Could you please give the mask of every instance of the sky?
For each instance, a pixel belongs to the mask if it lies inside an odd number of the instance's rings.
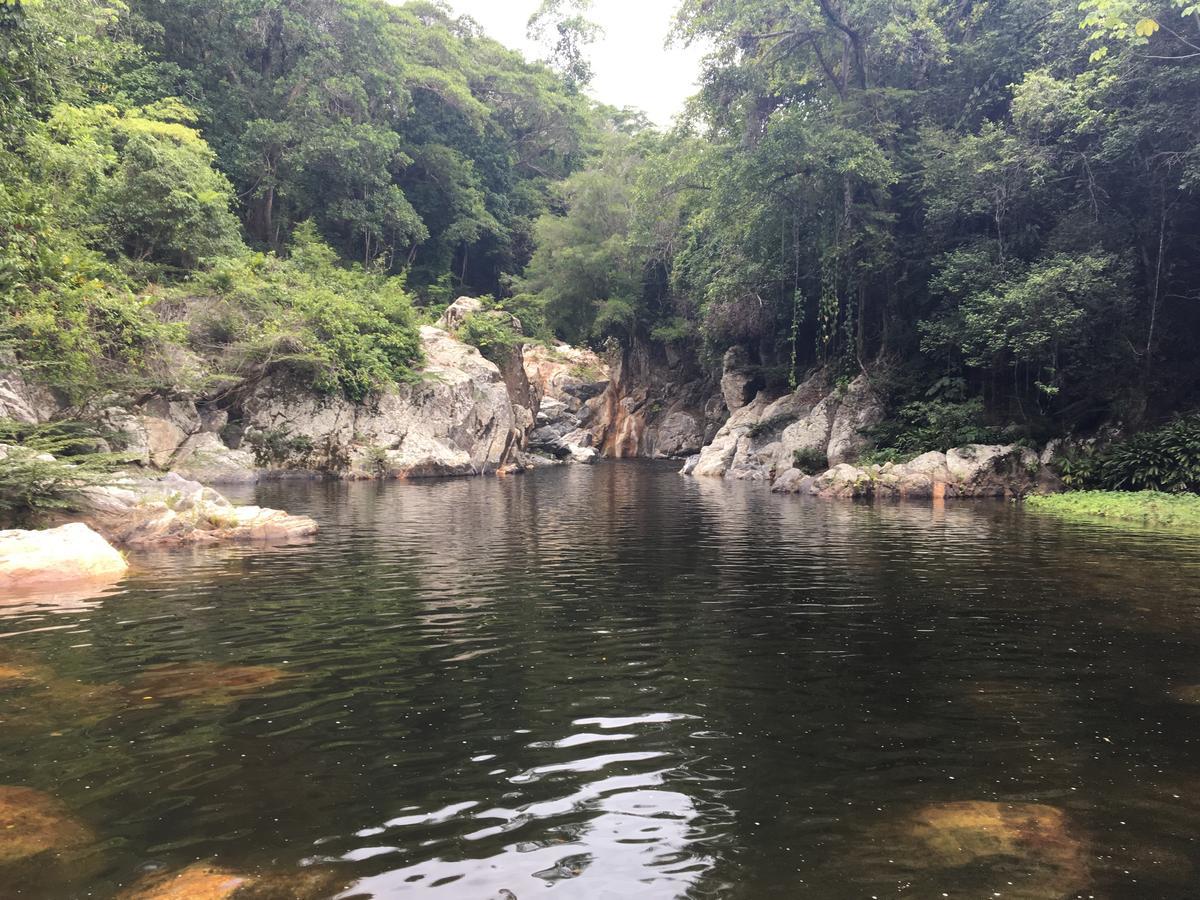
[[[600,101],[620,107],[630,106],[642,109],[658,126],[669,126],[674,115],[681,111],[688,96],[695,92],[702,50],[698,48],[664,47],[679,0],[594,0],[589,17],[604,28],[605,35],[587,49],[595,75],[589,93]],[[539,58],[544,52],[525,38],[528,17],[540,6],[540,0],[447,0],[457,13],[469,15],[479,22],[488,35],[531,58]]]

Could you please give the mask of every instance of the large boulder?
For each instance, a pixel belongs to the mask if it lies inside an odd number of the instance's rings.
[[[746,348],[736,345],[725,352],[722,362],[722,373],[720,383],[720,390],[728,410],[731,414],[752,400],[755,395],[755,377]]]
[[[128,545],[155,545],[194,544],[259,540],[284,541],[312,536],[319,528],[311,518],[257,506],[235,506],[217,491],[173,473],[157,478],[125,477],[109,485],[85,488],[81,491],[77,509],[71,513],[110,541]]]
[[[439,327],[452,332],[460,327],[473,315],[483,311],[483,303],[479,299],[463,296],[454,301],[443,313],[438,322]]]
[[[84,524],[76,522],[49,529],[0,531],[0,588],[53,585],[91,581],[109,581],[123,574],[128,566],[123,556],[100,535]]]
[[[860,468],[843,462],[819,475],[807,477],[797,469],[785,470],[773,481],[772,490],[783,493],[805,493],[828,497],[889,497],[911,499],[954,497],[992,497],[1021,496],[1038,490],[1044,482],[1043,466],[1034,450],[1013,445],[967,445],[944,452],[934,451],[923,454],[906,463],[871,464]]]
[[[830,387],[825,373],[817,372],[789,393],[777,397],[761,390],[754,398],[735,409],[707,446],[702,449],[691,474],[755,480],[771,480],[792,467],[798,454],[835,464],[852,460],[867,446],[866,430],[880,421],[883,410],[865,374],[844,386]]]
[[[384,393],[365,404],[357,404],[338,396],[318,396],[284,375],[265,379],[241,403],[246,440],[253,444],[286,448],[274,462],[284,468],[306,468],[364,477],[421,477],[480,474],[497,471],[510,461],[523,444],[525,417],[518,417],[500,369],[471,346],[457,340],[441,328],[426,325],[419,331],[426,361],[419,380]]]

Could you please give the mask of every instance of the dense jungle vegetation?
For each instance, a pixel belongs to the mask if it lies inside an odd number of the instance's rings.
[[[556,38],[547,63],[528,63],[434,1],[389,5],[378,0],[27,0],[0,10],[0,338],[16,363],[77,398],[250,377],[280,364],[311,372],[315,386],[356,398],[410,375],[420,355],[414,324],[461,293],[484,295],[520,316],[530,334],[582,342],[668,341],[717,365],[730,345],[747,346],[767,383],[784,388],[818,365],[837,377],[869,371],[895,412],[879,444],[902,449],[993,436],[1042,438],[1114,425],[1137,431],[1195,409],[1200,376],[1200,11],[1176,0],[944,0],[682,0],[673,39],[709,46],[700,89],[673,130],[657,131],[636,113],[605,108],[587,99],[586,1],[547,0],[535,25]],[[190,368],[171,347],[220,363]]]

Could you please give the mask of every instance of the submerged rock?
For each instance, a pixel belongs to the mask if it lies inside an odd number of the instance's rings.
[[[30,861],[43,855],[57,856],[70,851],[80,850],[93,842],[94,836],[88,828],[69,814],[63,805],[48,794],[26,787],[0,786],[0,872],[13,865]]]
[[[8,588],[89,581],[112,582],[124,574],[129,566],[123,556],[100,535],[84,524],[76,522],[49,529],[0,531],[0,588]]]
[[[293,677],[293,673],[275,667],[252,665],[228,665],[210,662],[194,662],[159,665],[149,668],[138,675],[131,688],[131,694],[141,700],[185,699],[215,705],[231,703],[245,696],[259,692],[285,679]]]
[[[118,896],[118,900],[323,900],[341,892],[349,881],[343,876],[321,867],[291,873],[242,874],[220,867],[212,863],[199,862],[178,870],[151,874],[144,877]]]
[[[1073,833],[1067,815],[1063,810],[1045,804],[980,801],[963,801],[932,804],[922,808],[913,815],[905,830],[907,839],[913,841],[916,861],[920,867],[955,868],[972,864],[986,863],[998,867],[1012,885],[1003,892],[1006,897],[1060,897],[1085,887],[1088,882],[1088,861],[1085,846]]]
[[[139,881],[128,891],[118,896],[120,900],[228,900],[235,897],[239,890],[250,883],[249,878],[206,863],[196,863],[181,870],[150,875]]]

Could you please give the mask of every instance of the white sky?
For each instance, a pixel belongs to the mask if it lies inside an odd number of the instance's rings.
[[[641,109],[657,124],[666,127],[682,109],[686,98],[695,92],[702,50],[698,48],[664,47],[679,0],[594,0],[589,17],[603,27],[605,34],[586,49],[595,74],[589,93],[601,101],[620,107],[629,106]],[[542,55],[542,49],[527,40],[525,34],[528,18],[540,5],[540,0],[447,0],[457,13],[469,15],[479,22],[488,35],[534,60]]]

